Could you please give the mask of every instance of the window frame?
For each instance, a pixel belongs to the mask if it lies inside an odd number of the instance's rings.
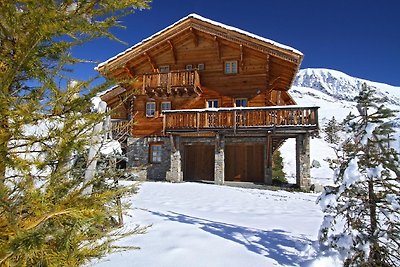
[[[200,63],[197,65],[197,69],[200,71],[204,71],[205,69],[205,64],[204,63]]]
[[[149,163],[156,164],[158,164],[162,162],[162,149],[163,143],[150,143],[149,146]],[[156,148],[158,149],[155,149]]]
[[[236,60],[229,60],[224,62],[224,74],[231,75],[239,74],[238,73],[238,61]],[[235,66],[235,68],[232,67]]]
[[[248,99],[246,98],[235,98],[234,101],[234,106],[237,107],[248,107]],[[243,106],[242,103],[242,101],[246,101],[246,105]],[[241,101],[239,106],[237,105],[237,101]]]
[[[193,65],[192,64],[188,64],[185,66],[185,70],[189,71],[192,70],[193,70]]]
[[[170,65],[161,65],[163,66],[159,66],[158,69],[159,73],[169,73],[170,71]]]
[[[172,106],[171,101],[162,101],[160,104],[160,112],[161,116],[163,116],[162,111],[167,110],[171,110],[172,108]],[[163,104],[165,104],[168,103],[169,105],[169,109],[163,109]]]
[[[219,99],[207,99],[206,102],[206,108],[214,108],[219,108]],[[213,106],[211,107],[209,105],[209,104],[211,101]],[[217,107],[215,107],[215,103],[217,103]]]
[[[151,118],[156,116],[156,102],[154,101],[147,101],[146,103],[146,107],[145,114],[146,112],[146,117]],[[153,109],[153,114],[149,114],[149,110],[152,110],[150,109],[149,108],[149,104],[153,104],[154,110]]]

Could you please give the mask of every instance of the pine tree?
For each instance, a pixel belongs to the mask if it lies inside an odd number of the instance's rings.
[[[98,172],[92,179],[85,181],[84,176],[89,164],[87,156],[88,148],[92,144],[94,126],[102,122],[107,114],[91,112],[93,96],[107,88],[109,84],[93,87],[90,80],[76,83],[72,86],[66,86],[71,65],[82,61],[71,56],[71,48],[102,36],[117,39],[109,32],[110,27],[118,26],[118,19],[138,8],[148,7],[148,0],[98,0],[94,1],[66,0],[6,0],[0,2],[0,208],[0,266],[80,266],[95,257],[100,257],[114,249],[112,242],[124,235],[143,231],[139,229],[119,234],[113,231],[117,225],[114,218],[119,214],[119,206],[114,204],[120,197],[131,192],[132,188],[118,188],[106,182],[105,178],[113,178],[114,173],[106,171]],[[89,194],[82,193],[93,186]],[[104,183],[108,186],[96,186]]]
[[[279,150],[277,150],[273,153],[272,160],[272,176],[273,182],[281,184],[286,183],[287,183],[286,175],[284,171],[283,170],[283,159]]]
[[[323,131],[325,134],[324,140],[328,143],[332,145],[336,145],[340,142],[340,138],[339,133],[340,132],[342,128],[341,126],[337,121],[334,116],[324,125]]]
[[[374,90],[364,84],[362,90],[356,99],[358,115],[349,114],[342,124],[348,136],[336,149],[338,158],[331,162],[335,169],[335,186],[326,188],[319,200],[325,214],[320,233],[321,242],[339,251],[343,257],[345,266],[400,266],[400,164],[398,154],[390,145],[393,140],[391,135],[394,131],[388,120],[394,116],[394,111],[385,107],[383,100],[375,96]]]

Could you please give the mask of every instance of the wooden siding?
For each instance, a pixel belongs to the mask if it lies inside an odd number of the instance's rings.
[[[204,30],[187,28],[177,31],[172,35],[145,49],[128,60],[123,64],[107,72],[107,76],[123,81],[124,90],[118,89],[119,94],[108,93],[103,98],[111,108],[115,108],[111,118],[120,119],[127,119],[132,118],[136,121],[131,133],[135,136],[141,136],[162,135],[163,119],[160,109],[161,102],[171,102],[171,109],[201,109],[206,108],[206,100],[215,99],[219,101],[219,107],[234,107],[235,98],[248,98],[248,107],[261,107],[277,105],[291,105],[296,104],[287,92],[287,91],[300,62],[285,60],[275,54],[256,49],[247,42],[243,45],[217,34],[212,34]],[[233,60],[237,62],[238,74],[224,74],[224,62]],[[156,102],[156,113],[154,117],[146,117],[146,102]],[[204,70],[185,71],[186,66],[191,65],[195,69],[199,64],[204,64]],[[158,71],[161,66],[169,66],[170,72],[165,74]],[[130,105],[118,105],[122,100],[128,98]],[[193,79],[185,79],[187,73],[194,73]],[[160,80],[169,81],[161,87]],[[161,78],[166,75],[166,79]],[[206,26],[203,22],[202,27]]]

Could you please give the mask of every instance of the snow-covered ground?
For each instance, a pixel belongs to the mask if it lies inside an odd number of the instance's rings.
[[[317,236],[323,213],[315,202],[317,195],[311,194],[238,188],[195,183],[181,183],[177,184],[158,182],[145,182],[140,187],[139,194],[130,199],[134,208],[129,213],[130,217],[125,218],[126,225],[133,227],[137,224],[142,225],[152,225],[144,235],[134,236],[121,240],[120,245],[132,245],[141,247],[141,249],[112,254],[93,265],[98,267],[115,266],[176,267],[182,266],[201,267],[228,266],[232,267],[255,266],[337,266],[339,262],[333,257],[324,256],[318,249]]]

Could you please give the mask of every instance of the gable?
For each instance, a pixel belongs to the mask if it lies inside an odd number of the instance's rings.
[[[256,89],[274,91],[283,91],[278,95],[284,98],[285,103],[294,102],[287,92],[291,85],[300,65],[303,55],[298,51],[292,48],[232,27],[209,20],[196,15],[190,15],[108,60],[98,65],[97,70],[108,78],[128,79],[139,76],[145,73],[156,72],[159,67],[167,65],[176,70],[185,68],[187,64],[195,67],[199,64],[205,64],[206,71],[201,77],[202,85],[209,87],[208,81],[215,75],[220,75],[219,79],[213,79],[213,87],[217,88],[219,84],[224,85],[228,82],[231,84],[230,93],[234,98],[250,93],[241,89],[244,83],[248,89],[253,91],[250,95],[257,91]],[[233,77],[221,76],[226,60],[236,60],[240,67],[239,76]],[[136,83],[133,87],[137,88],[141,86],[140,77]]]

